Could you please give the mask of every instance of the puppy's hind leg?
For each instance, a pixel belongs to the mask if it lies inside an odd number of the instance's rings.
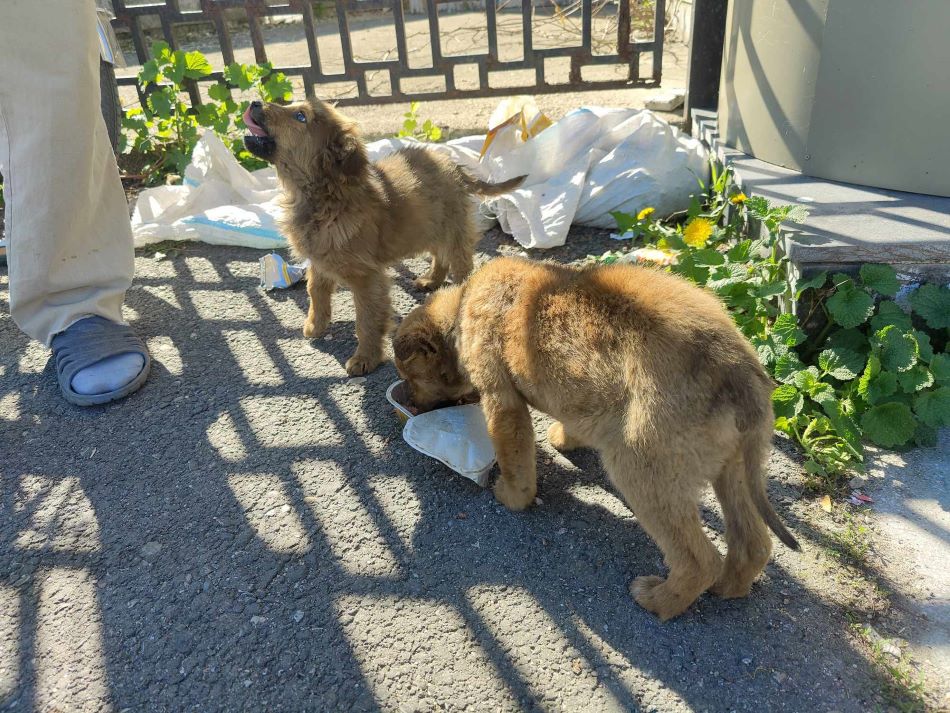
[[[750,497],[746,472],[753,471],[755,477],[761,477],[757,467],[747,468],[742,453],[738,453],[727,461],[719,475],[713,482],[713,488],[722,508],[725,522],[725,532],[728,549],[724,567],[719,577],[711,589],[714,594],[726,598],[744,597],[749,593],[753,580],[764,568],[769,558],[772,546],[771,537],[765,523]]]
[[[567,429],[562,422],[556,421],[549,428],[547,434],[550,445],[559,451],[565,452],[585,447],[585,445],[582,440],[578,438]]]
[[[330,278],[320,273],[311,265],[307,272],[307,287],[310,303],[307,317],[304,324],[303,331],[304,336],[308,338],[314,338],[320,335],[327,327],[331,318],[331,298],[337,284]]]
[[[447,242],[450,247],[449,260],[453,282],[458,284],[467,279],[474,266],[474,248],[482,236],[478,231],[471,215],[467,215],[460,225],[455,235]]]
[[[345,363],[346,372],[351,376],[359,376],[372,372],[383,360],[383,342],[392,324],[392,310],[390,300],[389,280],[385,273],[376,273],[352,281],[349,285],[353,293],[356,313],[356,330],[358,341],[357,351]]]
[[[449,264],[445,257],[439,252],[433,252],[431,264],[428,272],[414,281],[416,287],[423,290],[435,290],[443,284],[449,271]]]
[[[656,541],[670,570],[666,579],[656,576],[638,576],[630,585],[631,593],[639,604],[665,621],[682,613],[718,578],[721,568],[721,556],[703,532],[698,510],[698,494],[678,478],[673,463],[664,459],[662,454],[639,455],[625,445],[610,453],[603,453],[604,462],[611,479],[633,510],[643,528]]]

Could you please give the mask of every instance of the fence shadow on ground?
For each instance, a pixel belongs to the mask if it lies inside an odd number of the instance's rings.
[[[303,288],[267,296],[256,289],[256,251],[191,246],[169,261],[138,257],[138,278],[128,297],[129,316],[155,353],[155,371],[141,393],[108,407],[80,411],[61,402],[51,368],[5,316],[0,322],[0,430],[4,453],[0,474],[0,709],[108,707],[149,709],[392,710],[404,703],[424,708],[624,710],[659,707],[689,709],[801,709],[808,700],[842,711],[865,709],[874,689],[874,668],[854,648],[836,605],[802,560],[813,558],[819,536],[797,522],[805,554],[779,552],[747,600],[723,601],[707,595],[683,617],[664,625],[631,602],[626,587],[633,575],[662,572],[660,552],[611,490],[594,454],[583,451],[566,458],[539,444],[542,505],[522,514],[508,513],[490,495],[408,448],[383,394],[396,371],[388,364],[359,384],[346,379],[342,364],[355,345],[349,294],[337,293],[331,337],[306,342],[298,333],[307,304]],[[409,281],[424,265],[414,260],[398,270],[393,300],[402,315],[422,298]],[[616,245],[590,236],[544,257],[570,259]],[[482,245],[483,257],[519,250],[494,234]],[[537,418],[539,439],[548,421]]]

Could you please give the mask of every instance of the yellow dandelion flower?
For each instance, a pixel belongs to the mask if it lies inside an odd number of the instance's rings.
[[[741,193],[736,194],[729,199],[733,205],[738,205],[743,203],[747,200],[747,196],[743,193],[739,192]]]
[[[713,224],[708,220],[704,218],[694,218],[685,228],[683,234],[684,240],[688,246],[699,248],[705,245],[713,230]]]
[[[637,215],[637,220],[642,221],[646,219],[656,210],[652,207],[646,207],[640,211]]]

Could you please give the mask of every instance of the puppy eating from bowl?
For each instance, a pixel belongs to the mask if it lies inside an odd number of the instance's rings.
[[[585,269],[499,257],[480,268],[464,284],[441,289],[403,319],[393,340],[396,368],[409,386],[413,403],[422,410],[477,392],[501,471],[493,490],[497,499],[511,510],[525,509],[536,496],[536,455],[530,406],[557,418],[547,433],[552,446],[562,451],[587,446],[598,450],[609,478],[664,554],[668,577],[640,576],[630,586],[635,601],[664,620],[681,614],[707,589],[725,598],[746,596],[771,555],[770,528],[788,547],[799,547],[767,500],[765,470],[773,433],[772,384],[752,349],[713,294],[666,273],[625,264]],[[703,531],[698,508],[701,492],[710,482],[723,509],[727,547],[725,562]]]
[[[427,251],[433,257],[429,271],[415,282],[421,289],[439,288],[449,273],[456,283],[466,278],[472,269],[474,247],[480,237],[475,224],[471,195],[496,196],[517,188],[524,176],[493,185],[477,179],[443,155],[421,147],[405,148],[374,163],[370,161],[354,124],[326,103],[315,99],[288,105],[251,103],[243,117],[250,134],[244,137],[247,150],[275,165],[283,193],[281,229],[297,256],[311,259],[307,280],[310,305],[303,329],[304,337],[315,338],[326,329],[331,319],[331,296],[339,283],[349,288],[354,296],[358,348],[344,365],[349,376],[371,373],[384,359],[384,340],[391,327],[390,280],[385,269],[402,260]]]

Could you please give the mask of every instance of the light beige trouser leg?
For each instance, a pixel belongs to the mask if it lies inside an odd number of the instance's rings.
[[[0,0],[0,171],[3,175],[10,284],[10,311],[23,332],[47,345],[53,336],[85,316],[98,315],[120,323],[123,298],[131,282],[134,258],[128,209],[100,109],[98,40],[96,33],[94,0]]]

